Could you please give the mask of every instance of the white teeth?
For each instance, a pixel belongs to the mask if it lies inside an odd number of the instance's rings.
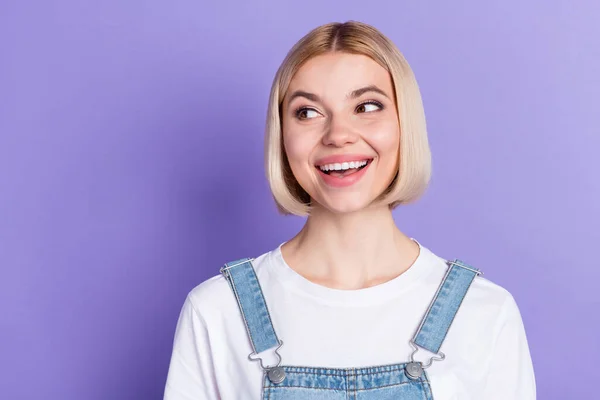
[[[359,168],[367,164],[367,163],[366,159],[362,161],[355,161],[340,163],[335,163],[318,166],[323,171],[330,171],[334,170],[339,171],[341,170],[346,171],[344,170]]]

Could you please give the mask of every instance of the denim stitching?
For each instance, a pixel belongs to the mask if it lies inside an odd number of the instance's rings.
[[[326,387],[314,387],[310,386],[292,385],[276,385],[278,386],[273,386],[272,385],[271,390],[284,388],[287,389],[295,389],[293,388],[302,389],[308,389],[317,391],[321,390],[322,391],[333,391],[344,392],[344,390],[342,389]]]
[[[333,376],[343,376],[353,369],[356,370],[358,375],[368,375],[403,370],[408,363],[409,362],[401,362],[403,363],[389,364],[384,364],[372,366],[355,368],[338,368],[332,367],[330,368],[302,366],[281,365],[282,368],[286,369],[286,372],[301,374],[317,374]],[[330,371],[332,372],[325,372]]]
[[[267,400],[271,400],[270,399],[271,390],[269,389],[268,382],[271,382],[267,379],[267,375],[266,371],[263,371],[263,394],[262,398]]]
[[[258,290],[259,294],[262,299],[263,303],[264,304],[270,327],[278,343],[280,342],[274,328],[266,300],[265,301],[264,295],[256,274],[252,261],[249,261],[251,267],[251,271],[254,279],[258,288]]]
[[[363,392],[375,390],[380,389],[394,387],[412,384],[414,384],[414,382],[400,382],[402,383],[391,384],[373,387],[373,388],[364,389],[360,389],[357,391],[362,392]]]
[[[412,340],[413,343],[422,342],[418,345],[434,353],[438,353],[462,304],[471,285],[478,271],[471,268],[465,267],[458,263],[450,262],[450,266],[447,271],[432,301],[415,335]],[[448,299],[453,298],[454,286],[454,282],[462,277],[461,274],[464,271],[470,271],[473,275],[465,289],[465,293],[461,297],[456,312],[452,315],[450,320],[446,327],[442,337],[441,342],[437,339],[430,337],[431,328],[433,323],[432,320],[438,316],[442,309],[443,303]],[[436,348],[431,348],[433,344]]]
[[[430,379],[429,381],[428,375],[426,371],[423,371],[422,379],[423,385],[423,390],[425,393],[426,400],[433,400],[433,396],[431,390]]]
[[[253,290],[253,294],[260,296],[265,307],[258,307],[261,312],[266,310],[266,316],[268,320],[270,330],[273,334],[277,342],[280,343],[280,341],[273,326],[268,307],[265,300],[252,263],[252,259],[248,259],[244,262],[235,263],[232,267],[225,268],[223,272],[230,284],[233,290],[241,312],[244,322],[252,347],[253,353],[257,353],[255,341],[250,331],[248,323],[245,314],[246,310],[243,308],[237,289],[235,282],[228,270],[235,267],[242,266],[246,264],[250,264],[250,268],[248,270],[250,273],[250,280],[248,283],[259,290]],[[262,312],[260,318],[264,319],[265,315]]]
[[[416,384],[416,382],[401,382],[399,383],[377,386],[371,388],[359,389],[355,386],[353,390],[347,389],[346,391],[349,395],[353,393],[356,400],[357,392],[363,392],[392,387],[408,385],[412,384]],[[342,391],[338,388],[324,387],[319,387],[296,385],[279,385],[275,386],[269,387],[269,389],[276,388],[283,388],[290,389],[295,388],[316,390],[331,391]],[[425,380],[417,382],[422,386],[429,385],[429,382]],[[271,393],[270,389],[267,393]]]
[[[347,400],[351,400],[350,397],[350,379],[346,372],[343,376],[344,381],[345,385],[345,389],[346,397]],[[333,374],[327,374],[326,372],[325,376],[330,375],[330,376]]]
[[[354,390],[354,400],[358,399],[357,398],[358,381],[357,378],[356,370],[353,367],[352,371],[354,378],[354,386],[353,384]]]
[[[456,280],[456,274],[454,274],[455,269],[451,268],[436,299],[435,300],[430,312],[427,316],[421,332],[425,335],[424,342],[431,342],[433,339],[426,333],[430,333],[432,326],[438,326],[433,322],[438,317],[443,309],[444,303],[447,299],[451,297],[452,292],[451,288]],[[438,353],[441,343],[434,349],[421,346],[434,353]],[[433,344],[428,343],[428,347]]]
[[[458,305],[457,310],[460,310],[460,308],[465,298],[468,293],[468,290],[472,284],[476,275],[473,275],[473,276],[469,284],[467,285],[465,293],[461,298],[461,300]],[[444,338],[446,337],[458,313],[459,312],[455,312],[452,317],[449,324],[444,333]]]
[[[446,271],[441,283],[438,287],[434,296],[424,315],[418,328],[412,339],[412,342],[415,343],[420,333],[422,328],[425,324],[428,316],[438,297],[450,273],[452,266],[450,266]]]
[[[227,279],[230,283],[230,285],[234,293],[241,314],[243,319],[253,352],[256,353],[256,349],[255,347],[254,340],[250,332],[249,326],[240,300],[235,283],[233,279],[230,275],[226,270],[224,273]]]

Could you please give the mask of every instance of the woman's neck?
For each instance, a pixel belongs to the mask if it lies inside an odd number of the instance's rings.
[[[282,246],[282,254],[288,265],[297,272],[315,283],[338,289],[358,289],[377,285],[392,279],[407,270],[416,259],[419,253],[419,246],[396,227],[391,211],[386,206],[378,208],[369,208],[354,213],[336,214],[322,208],[315,208],[301,231],[292,239]]]

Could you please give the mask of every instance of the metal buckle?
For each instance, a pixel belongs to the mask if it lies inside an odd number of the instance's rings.
[[[280,367],[282,360],[282,358],[278,351],[283,345],[283,341],[279,339],[279,345],[275,349],[275,353],[278,359],[277,364],[273,366],[265,366],[263,363],[262,358],[258,357],[252,358],[258,355],[254,352],[249,354],[248,358],[252,361],[259,361],[261,368],[266,372],[268,377],[273,383],[277,384],[283,382],[286,376],[284,370]]]
[[[267,370],[273,368],[279,367],[282,361],[282,358],[278,351],[283,345],[283,341],[279,339],[279,344],[280,345],[275,348],[275,354],[277,355],[278,361],[276,365],[272,366],[264,366],[262,360],[260,357],[252,358],[253,356],[257,356],[257,353],[253,352],[249,354],[248,358],[252,361],[259,361],[260,365],[263,370]]]
[[[443,361],[445,358],[445,354],[441,352],[440,352],[435,356],[431,357],[429,361],[425,364],[420,363],[423,369],[425,369],[431,366],[434,360],[435,361]],[[413,349],[413,351],[410,356],[410,360],[412,363],[416,362],[414,359],[414,355],[416,354],[419,349],[419,348],[411,339],[410,344]]]

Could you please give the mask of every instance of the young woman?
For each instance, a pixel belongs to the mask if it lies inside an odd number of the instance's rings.
[[[460,260],[445,260],[396,228],[391,209],[418,199],[429,183],[431,164],[425,120],[419,89],[409,65],[392,42],[373,27],[356,22],[326,24],[311,31],[292,48],[277,73],[271,90],[266,133],[266,164],[268,180],[277,205],[283,213],[309,216],[300,233],[265,255],[226,263],[219,274],[190,291],[179,317],[165,393],[165,400],[217,399],[324,400],[426,399],[527,400],[536,398],[534,376],[523,323],[516,302],[506,290],[481,277],[478,269]]]

